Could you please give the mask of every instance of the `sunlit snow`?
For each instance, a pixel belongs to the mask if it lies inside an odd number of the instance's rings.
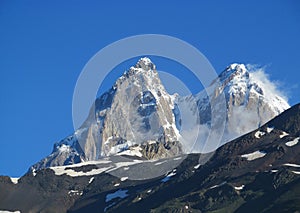
[[[176,175],[176,169],[175,169],[170,173],[166,176],[166,177],[161,180],[161,182],[165,182],[169,181],[171,177]]]
[[[244,158],[245,158],[249,161],[250,161],[260,158],[264,157],[266,154],[266,152],[260,151],[255,151],[255,152],[242,155],[240,156]]]
[[[19,184],[18,183],[19,178],[14,178],[10,177],[11,181],[15,184]]]
[[[289,134],[283,131],[282,130],[282,134],[278,137],[282,138],[288,135],[289,135]]]
[[[285,143],[286,145],[290,147],[295,145],[298,144],[300,137],[298,137],[293,140]]]
[[[295,167],[300,168],[300,165],[291,163],[287,163],[285,164],[284,165],[284,166]]]
[[[274,127],[267,127],[267,133],[271,133],[274,129]]]
[[[259,138],[264,135],[265,135],[265,132],[259,131],[258,130],[255,134],[256,139],[257,138]]]
[[[236,186],[234,187],[236,191],[237,190],[242,190],[243,189],[245,185],[240,185],[242,186]]]

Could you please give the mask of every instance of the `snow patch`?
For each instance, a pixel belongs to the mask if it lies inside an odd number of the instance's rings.
[[[108,156],[116,154],[123,155],[120,153],[124,153],[124,152],[129,150],[126,150],[130,147],[134,146],[135,144],[134,142],[130,141],[126,141],[125,143],[119,144],[115,146],[112,146],[110,149],[110,150],[107,155],[110,155]],[[123,151],[124,150],[126,151]],[[130,155],[130,152],[129,153]]]
[[[271,133],[274,129],[274,127],[267,127],[267,133]]]
[[[291,171],[295,174],[299,174],[300,176],[300,171]]]
[[[76,195],[80,196],[84,194],[83,193],[82,191],[74,190],[70,190],[68,193],[68,195],[72,196]]]
[[[78,172],[74,170],[70,169],[65,170],[65,168],[68,166],[61,166],[57,167],[51,167],[49,168],[55,172],[55,175],[63,175],[65,174],[72,177],[84,176],[88,176],[97,175],[107,171],[112,168],[111,166],[109,167],[99,168],[91,170],[92,171],[84,172],[80,171]]]
[[[122,199],[128,196],[127,191],[128,193],[128,190],[124,190],[120,189],[119,190],[113,193],[107,194],[106,197],[106,202],[108,202],[116,198],[120,198]]]
[[[172,159],[175,161],[182,159],[181,158],[183,157],[178,157],[176,158]]]
[[[220,184],[215,185],[209,188],[210,189],[216,188],[224,185],[228,182],[225,181]]]
[[[10,177],[11,180],[13,184],[18,184],[18,182],[19,178],[14,178]]]
[[[136,147],[132,147],[129,149],[121,152],[116,155],[121,155],[136,156],[141,157],[143,156],[141,152],[139,152],[143,150],[138,146]]]
[[[156,144],[156,141],[154,140],[150,140],[147,142],[150,146],[152,144]]]
[[[121,177],[121,179],[120,179],[122,182],[127,180],[129,178],[127,177]]]
[[[89,181],[89,185],[90,184],[93,182],[94,178],[95,177],[91,177]]]
[[[282,138],[288,135],[289,135],[289,134],[283,131],[282,131],[281,135],[278,137]]]
[[[265,132],[259,131],[258,130],[255,134],[255,137],[258,138],[263,137],[261,136],[265,135]]]
[[[139,60],[140,61],[141,61],[147,66],[151,65],[152,63],[152,62],[148,57],[144,57]]]
[[[129,167],[127,166],[138,164],[144,162],[140,160],[133,160],[133,162],[129,161],[131,162],[117,162],[115,163],[115,167],[112,168],[106,171],[106,172],[110,172],[120,168],[123,167]]]
[[[170,173],[166,176],[166,177],[161,180],[161,182],[165,182],[164,183],[170,180],[171,177],[176,175],[176,169],[175,169]]]
[[[298,144],[300,137],[298,137],[293,140],[285,143],[287,147],[288,145],[290,147],[295,145]]]
[[[36,176],[37,173],[35,169],[32,170],[32,175],[35,176]]]
[[[0,210],[0,213],[21,213],[21,211],[14,211],[4,210]]]
[[[194,166],[194,169],[198,169],[201,165],[202,164],[196,164],[198,165]]]
[[[266,154],[266,152],[262,151],[255,151],[255,152],[247,154],[241,155],[241,157],[246,158],[247,158],[248,161],[250,161],[260,158],[264,157]]]
[[[161,161],[154,164],[155,165],[160,165],[168,161]]]
[[[136,164],[144,162],[140,160],[127,161],[119,162],[114,162],[104,159],[101,160],[97,161],[89,161],[77,164],[69,165],[65,166],[49,167],[49,169],[53,170],[55,173],[55,175],[63,175],[65,174],[72,177],[85,176],[92,176],[100,174],[104,172],[108,173],[123,167],[127,167]],[[95,165],[97,166],[99,164],[110,164],[105,167],[99,167],[90,171],[86,172],[80,171],[76,171],[71,168],[78,167],[79,167],[87,165]]]
[[[240,186],[235,186],[234,189],[237,190],[242,190],[245,186],[246,185],[242,185]]]
[[[300,165],[291,163],[287,163],[285,164],[284,165],[284,166],[295,167],[300,168]]]
[[[57,147],[60,153],[61,152],[70,152],[71,147],[70,146],[70,145],[63,144],[59,147]]]

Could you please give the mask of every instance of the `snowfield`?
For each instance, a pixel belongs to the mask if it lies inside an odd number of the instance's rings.
[[[65,174],[72,177],[87,176],[92,176],[100,174],[104,172],[108,173],[121,168],[125,168],[129,169],[129,167],[127,166],[138,164],[144,162],[140,160],[126,161],[125,157],[124,160],[122,157],[123,162],[117,162],[119,161],[114,162],[106,160],[107,159],[96,161],[89,161],[77,164],[76,164],[65,166],[50,167],[50,169],[54,171],[56,176],[57,175],[63,175]],[[86,172],[80,171],[76,171],[72,168],[80,167],[87,165],[94,165],[99,167]],[[90,182],[94,181],[91,178]]]
[[[267,133],[271,133],[274,129],[274,127],[267,127]]]
[[[19,178],[14,178],[10,177],[11,181],[15,184],[19,184],[18,183]]]
[[[283,131],[282,131],[281,135],[278,137],[282,138],[288,135],[289,135],[289,134]]]
[[[12,211],[4,210],[0,210],[0,213],[22,213],[19,211]]]
[[[261,138],[264,134],[265,136],[265,132],[259,131],[258,130],[255,134],[256,139],[257,138]]]
[[[250,161],[260,158],[264,157],[266,154],[266,152],[260,151],[255,151],[255,152],[247,154],[241,155],[241,157],[245,158],[249,161]]]
[[[284,166],[293,167],[300,168],[300,165],[291,163],[287,163],[285,164],[284,165]]]
[[[293,140],[285,143],[287,147],[288,146],[291,147],[298,144],[300,137],[298,137]]]

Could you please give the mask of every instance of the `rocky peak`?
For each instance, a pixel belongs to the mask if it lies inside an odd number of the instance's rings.
[[[156,67],[149,58],[145,57],[143,58],[141,58],[137,63],[135,66],[135,68],[140,68],[147,71],[151,70],[155,70],[156,68]]]
[[[234,63],[230,65],[219,75],[219,78],[222,83],[223,82],[227,80],[228,81],[232,80],[234,77],[245,78],[249,78],[249,73],[247,69],[245,64],[242,64]]]
[[[172,97],[168,94],[161,82],[158,74],[154,65],[149,58],[141,58],[136,65],[132,67],[127,71],[116,81],[110,104],[103,111],[103,107],[96,108],[96,115],[100,131],[97,138],[100,138],[96,144],[103,144],[93,152],[106,156],[114,154],[126,149],[133,145],[145,143],[149,141],[157,141],[163,143],[170,142],[178,140],[178,133],[175,124],[175,119],[172,111],[173,107]],[[91,156],[90,159],[97,159],[97,156]],[[87,153],[89,150],[85,150]]]
[[[264,102],[268,104],[272,109],[272,111],[276,111],[276,115],[280,113],[289,107],[288,103],[280,93],[274,87],[270,81],[266,78],[261,69],[258,69],[241,64],[234,63],[230,65],[219,75],[219,79],[221,84],[220,86],[216,85],[217,89],[217,95],[224,90],[227,100],[231,100],[229,104],[235,105],[233,106],[247,105],[251,102],[259,103]]]
[[[211,117],[210,118],[211,108],[219,109],[220,103],[220,96],[224,94],[226,103],[227,118],[224,137],[224,142],[228,141],[257,128],[261,126],[290,107],[289,105],[282,95],[266,77],[262,69],[242,64],[235,63],[228,66],[211,85],[211,93],[207,95],[202,93],[197,96],[197,103],[199,107],[199,112],[201,120],[201,124],[210,123]]]
[[[144,58],[139,59],[135,66],[130,67],[129,71],[125,71],[123,75],[117,80],[113,88],[116,89],[120,89],[121,87],[125,90],[124,86],[130,87],[135,86],[133,87],[138,86],[144,90],[149,87],[154,88],[158,87],[159,88],[163,87],[159,78],[158,73],[157,73],[155,64],[153,64],[149,58],[144,57]],[[125,85],[124,84],[123,86],[124,82],[126,82]]]

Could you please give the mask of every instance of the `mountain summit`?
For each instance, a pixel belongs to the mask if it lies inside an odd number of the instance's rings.
[[[261,69],[256,69],[249,65],[240,64],[234,63],[227,67],[211,85],[210,93],[208,94],[201,92],[196,96],[200,115],[202,118],[201,123],[205,124],[209,123],[211,119],[210,114],[211,107],[219,105],[218,97],[224,93],[226,101],[227,119],[224,137],[224,142],[226,142],[253,130],[264,124],[272,118],[281,113],[290,107],[284,97],[276,90],[274,85],[266,77]]]
[[[138,62],[121,76],[115,83],[112,88],[96,99],[88,117],[81,127],[72,135],[56,143],[51,154],[30,168],[34,171],[47,167],[66,165],[87,161],[97,160],[105,156],[125,154],[140,158],[155,159],[170,157],[186,152],[202,152],[197,147],[201,147],[211,128],[211,109],[220,109],[220,95],[224,93],[227,106],[221,106],[227,111],[225,133],[222,139],[223,143],[242,135],[262,125],[289,107],[288,103],[276,92],[269,81],[261,77],[259,71],[252,71],[243,64],[233,64],[226,68],[212,84],[208,90],[193,96],[183,97],[176,95],[170,95],[163,86],[155,66],[149,58],[141,58]],[[190,115],[194,115],[196,119],[191,119]],[[196,126],[200,132],[193,130]],[[189,138],[194,135],[195,141]]]

